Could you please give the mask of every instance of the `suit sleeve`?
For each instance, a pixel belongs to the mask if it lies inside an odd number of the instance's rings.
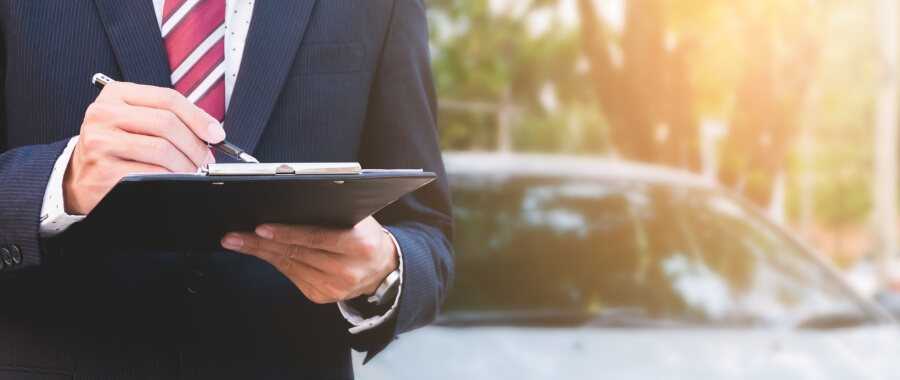
[[[53,144],[28,146],[9,150],[4,149],[0,157],[0,235],[0,247],[8,250],[17,249],[21,254],[21,263],[5,267],[0,272],[0,276],[38,265],[41,261],[42,244],[39,235],[40,215],[44,194],[53,166],[67,144],[65,140]],[[2,134],[6,134],[5,123],[2,124]]]
[[[428,32],[423,0],[395,0],[391,21],[370,95],[366,123],[360,155],[360,163],[366,168],[419,168],[437,173],[437,180],[398,201],[376,214],[375,218],[391,232],[397,240],[403,252],[404,270],[403,289],[393,321],[351,337],[354,349],[370,352],[367,360],[386,346],[397,335],[428,324],[437,316],[440,305],[451,287],[453,271],[452,224],[450,196],[437,135],[437,102],[430,62]]]
[[[0,104],[0,248],[20,251],[22,262],[9,266],[4,265],[0,272],[0,277],[40,264],[43,247],[39,235],[40,214],[43,202],[43,198],[53,166],[67,144],[67,140],[57,142],[52,144],[27,146],[14,149],[9,148],[5,85],[6,68],[5,63],[7,59],[5,45],[0,37]]]

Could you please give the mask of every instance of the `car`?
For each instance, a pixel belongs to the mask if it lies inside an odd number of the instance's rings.
[[[359,353],[354,358],[356,377],[363,380],[400,379],[883,379],[900,379],[900,324],[882,307],[856,293],[821,255],[770,220],[757,207],[706,179],[677,170],[615,160],[547,155],[484,153],[447,153],[444,157],[453,198],[456,227],[455,284],[434,324],[403,335],[365,366]]]
[[[859,258],[853,266],[843,274],[846,280],[861,294],[874,300],[891,313],[896,318],[900,318],[900,283],[898,274],[900,274],[900,262],[895,259],[889,260],[887,274],[891,279],[884,289],[879,289],[877,274],[877,258],[875,253],[868,253]]]

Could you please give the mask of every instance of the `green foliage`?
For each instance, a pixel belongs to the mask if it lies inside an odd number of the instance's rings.
[[[499,146],[498,109],[507,103],[513,111],[510,134],[513,150],[604,155],[613,149],[626,158],[692,169],[699,168],[700,121],[708,118],[728,124],[728,134],[719,144],[719,179],[763,206],[768,204],[777,174],[786,173],[789,207],[793,215],[799,215],[800,192],[799,179],[804,172],[812,176],[815,217],[832,225],[863,222],[871,207],[872,138],[871,116],[878,61],[875,55],[872,2],[829,0],[624,0],[623,26],[615,25],[597,11],[606,0],[429,0],[429,11],[437,86],[442,105],[440,114],[441,144],[445,149],[491,150]],[[559,9],[566,1],[579,7],[574,20],[559,17]],[[800,151],[800,136],[808,140],[810,149]],[[549,18],[545,29],[534,27]]]
[[[579,30],[556,19],[543,31],[536,34],[529,26],[530,19],[555,12],[556,0],[529,1],[526,5],[512,1],[504,9],[492,10],[488,0],[434,0],[428,3],[432,42],[434,46],[433,63],[440,100],[498,107],[507,93],[515,110],[513,145],[516,150],[533,151],[550,151],[568,147],[563,141],[569,139],[567,128],[555,122],[571,117],[557,110],[545,109],[541,96],[551,96],[565,111],[588,115],[582,122],[588,136],[600,136],[598,142],[584,145],[593,147],[595,153],[604,151],[602,119],[597,117],[596,104],[591,97],[590,90],[584,86],[585,74],[576,69],[582,57]],[[494,110],[442,107],[440,116],[441,142],[444,149],[493,149],[497,143],[498,116]],[[547,88],[553,88],[552,95],[547,95]]]

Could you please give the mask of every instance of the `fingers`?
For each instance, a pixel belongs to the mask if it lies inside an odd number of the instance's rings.
[[[353,239],[347,239],[347,229],[335,229],[313,226],[292,226],[277,224],[265,224],[258,227],[256,231],[257,235],[274,241],[278,243],[298,245],[310,248],[324,250],[337,253],[347,253],[356,252],[358,243]]]
[[[330,303],[352,298],[362,294],[355,286],[361,277],[350,273],[349,267],[339,261],[341,255],[295,246],[277,243],[246,233],[229,233],[222,239],[221,243],[224,248],[255,256],[268,262],[290,279],[311,301],[318,303]],[[328,269],[324,270],[315,266],[311,262]]]
[[[215,161],[204,140],[214,143],[221,142],[226,135],[219,122],[174,90],[123,82],[114,82],[105,86],[96,101],[90,105],[86,111],[78,142],[65,174],[62,187],[66,210],[82,215],[89,213],[96,204],[121,178],[121,174],[131,171],[150,172],[195,172],[198,167]],[[142,163],[141,167],[125,163]]]
[[[278,261],[282,258],[302,263],[326,273],[335,273],[340,271],[344,266],[341,255],[331,252],[319,250],[297,245],[280,243],[270,240],[260,238],[251,234],[242,235],[244,246],[239,252],[253,254],[263,252],[270,253],[278,256]],[[283,265],[291,265],[287,263],[279,263]]]
[[[106,93],[110,96],[118,96],[126,103],[130,105],[171,111],[198,137],[210,143],[217,143],[223,141],[226,136],[224,130],[218,120],[214,118],[188,100],[184,96],[173,89],[122,82],[113,82],[106,86],[101,94]]]
[[[110,133],[109,137],[118,143],[112,144],[105,144],[106,154],[127,161],[133,161],[162,167],[173,173],[191,173],[197,171],[197,165],[170,142],[164,138],[125,133],[120,131],[115,131]]]
[[[214,162],[214,158],[205,142],[199,137],[172,111],[165,109],[150,108],[143,106],[135,106],[127,104],[115,96],[124,96],[128,93],[123,90],[131,87],[142,88],[153,88],[157,90],[165,90],[147,86],[139,86],[128,83],[112,82],[116,85],[111,89],[122,93],[107,93],[105,88],[101,95],[102,97],[88,108],[81,134],[84,139],[98,138],[107,143],[122,145],[121,142],[106,138],[110,132],[122,131],[132,134],[148,136],[154,136],[166,139],[193,163],[194,168]]]
[[[222,239],[221,243],[224,248],[255,256],[267,262],[277,269],[296,285],[304,295],[313,302],[321,304],[336,302],[342,300],[334,295],[328,294],[324,289],[336,290],[335,286],[331,285],[328,276],[323,272],[304,263],[289,258],[270,249],[264,248],[264,240],[249,234],[229,233]]]
[[[291,226],[275,224],[266,224],[258,227],[254,233],[228,233],[221,242],[224,248],[256,256],[269,262],[289,278],[312,300],[347,300],[363,294],[373,294],[382,280],[398,267],[397,248],[374,218],[369,217],[350,229],[333,229],[309,226]]]
[[[167,140],[193,163],[194,168],[216,162],[207,144],[193,133],[175,114],[169,111],[143,107],[126,106],[128,117],[123,117],[117,125],[123,130],[132,134],[161,137]]]

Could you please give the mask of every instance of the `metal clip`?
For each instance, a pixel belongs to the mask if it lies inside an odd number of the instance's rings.
[[[278,166],[275,171],[275,174],[290,175],[296,174],[294,168],[286,164],[282,165]]]

